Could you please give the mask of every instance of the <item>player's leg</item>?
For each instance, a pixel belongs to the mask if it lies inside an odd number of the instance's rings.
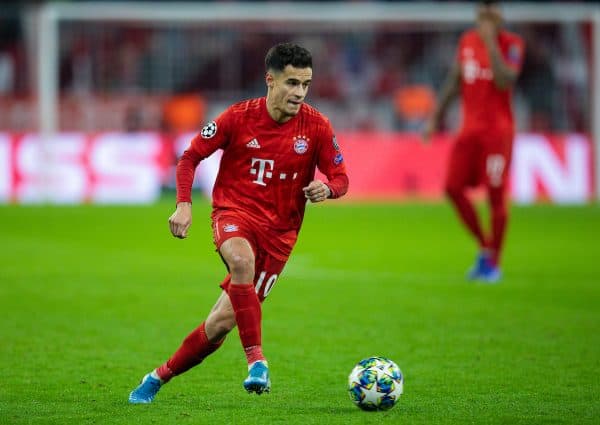
[[[455,209],[461,221],[477,242],[479,247],[479,253],[475,265],[469,272],[468,277],[475,280],[478,276],[482,265],[488,253],[488,243],[483,231],[476,209],[472,201],[467,197],[467,190],[477,179],[477,159],[478,153],[475,141],[464,136],[459,136],[456,141],[451,152],[449,160],[445,184],[445,192]]]
[[[483,280],[491,283],[499,281],[501,276],[499,265],[500,258],[505,236],[508,220],[508,199],[506,187],[511,157],[512,145],[512,134],[500,137],[489,144],[486,153],[486,185],[488,193],[488,200],[490,208],[491,236],[490,246],[491,252],[487,268],[482,276]]]
[[[255,272],[254,265],[255,259],[254,250],[247,239],[240,237],[235,237],[225,240],[220,247],[220,252],[230,271],[230,280],[227,290],[244,350],[249,364],[259,360],[265,360],[262,352],[261,329],[261,306],[253,285]]]
[[[255,264],[255,291],[260,301],[263,302],[273,288],[286,263],[273,257],[263,250],[258,252]],[[263,392],[269,392],[271,388],[271,384],[268,366],[266,362],[257,361],[250,364],[248,375],[243,384],[245,389],[249,392],[253,392],[260,394]]]
[[[257,251],[255,266],[254,290],[257,295],[260,302],[262,303],[272,290],[286,263],[287,259],[284,254],[280,257],[275,258],[263,249]],[[268,366],[266,360],[255,360],[249,359],[248,364],[248,375],[243,384],[244,388],[249,392],[253,392],[259,394],[270,391],[271,385]],[[295,239],[291,242],[282,238],[283,245],[289,244],[284,251],[291,250]],[[221,286],[228,292],[230,291],[231,283],[226,281]]]
[[[223,292],[211,310],[205,321],[203,322],[186,337],[177,351],[162,365],[156,369],[156,374],[162,383],[166,383],[173,377],[181,374],[199,364],[207,357],[219,348],[222,344],[226,336],[235,326],[235,321],[231,307],[228,302],[227,294]]]
[[[162,386],[175,376],[179,375],[199,364],[208,356],[218,349],[222,344],[226,335],[235,325],[235,319],[226,293],[223,292],[213,307],[206,320],[186,337],[176,352],[163,364],[143,377],[142,381],[138,387],[132,391],[129,397],[129,402],[135,404],[152,402],[154,398]]]
[[[262,318],[260,301],[254,286],[255,270],[255,257],[254,250],[247,239],[240,237],[233,237],[223,242],[219,248],[221,255],[228,266],[231,276],[230,282],[226,288],[235,317],[241,341],[248,362],[249,374],[243,386],[249,391],[259,394],[270,389],[267,362],[262,350],[261,322]]]
[[[235,311],[226,292],[223,292],[205,321],[197,328],[188,335],[179,348],[165,363],[153,371],[144,376],[140,385],[130,393],[129,402],[134,403],[151,403],[161,386],[173,377],[182,373],[202,362],[205,358],[219,348],[225,336],[236,324]],[[250,246],[248,239],[252,239],[251,234],[247,230],[246,224],[235,217],[223,217],[226,221],[219,221],[219,217],[215,216],[213,221],[214,241],[219,250],[230,239],[245,241],[243,249],[237,251],[233,249],[226,251],[234,258],[227,261],[221,254],[229,270],[233,269],[235,273],[234,283],[241,280],[251,282],[242,289],[250,288],[256,299],[253,287],[253,267],[254,255],[252,249],[248,250],[244,248]],[[232,276],[230,273],[220,286],[228,292]],[[258,327],[260,337],[260,304],[257,300],[259,314]],[[262,356],[261,350],[251,350],[251,355],[257,355],[257,351]],[[242,266],[243,258],[252,269]],[[243,269],[248,269],[244,272],[239,272]],[[236,293],[236,286],[232,292]],[[225,247],[233,245],[228,243]]]
[[[480,247],[486,247],[486,239],[484,234],[474,205],[467,196],[467,189],[476,181],[477,170],[475,162],[477,158],[477,147],[474,140],[463,136],[459,136],[456,141],[450,154],[445,184],[445,192],[455,209],[459,217],[465,226],[477,241]]]
[[[483,280],[490,283],[494,283],[499,281],[501,277],[499,262],[503,244],[505,237],[508,220],[508,203],[505,188],[494,188],[488,189],[490,207],[492,236],[491,241],[491,253],[487,267],[482,277]]]
[[[258,376],[258,382],[248,388],[245,380],[244,387],[248,390],[259,394],[269,390],[270,386],[268,375],[267,362],[262,350],[261,322],[262,318],[260,299],[255,290],[255,254],[258,248],[262,246],[257,240],[258,234],[257,226],[252,224],[245,218],[238,214],[215,212],[213,216],[213,233],[215,244],[230,273],[230,280],[220,285],[228,293],[228,301],[231,305],[243,348],[247,359],[250,376],[260,368],[261,372]]]
[[[480,223],[476,209],[473,203],[466,194],[467,186],[451,183],[446,186],[445,191],[447,196],[450,200],[463,224],[476,240],[479,247],[483,249],[487,247],[486,239]]]

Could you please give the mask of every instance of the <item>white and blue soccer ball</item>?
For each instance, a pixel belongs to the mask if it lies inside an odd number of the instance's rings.
[[[389,410],[396,404],[403,392],[403,376],[401,371],[397,364],[384,357],[377,356],[364,359],[357,363],[350,373],[348,380],[348,389],[351,400],[360,408],[368,411],[385,410]]]

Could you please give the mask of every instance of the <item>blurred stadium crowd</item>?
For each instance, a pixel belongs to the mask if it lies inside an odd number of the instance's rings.
[[[315,76],[309,100],[330,116],[335,127],[341,130],[417,130],[434,105],[436,91],[442,83],[455,53],[456,41],[467,25],[445,24],[435,28],[424,24],[379,24],[361,30],[293,25],[264,25],[248,24],[232,27],[204,24],[180,26],[99,22],[67,22],[60,25],[60,62],[61,130],[141,130],[186,131],[195,129],[225,106],[240,99],[264,94],[264,72],[262,60],[267,49],[277,42],[292,40],[304,44],[313,52]],[[508,23],[508,28],[522,34],[527,44],[526,59],[514,96],[519,131],[564,131],[589,132],[589,123],[592,49],[590,23]],[[0,130],[24,131],[36,129],[35,100],[35,24],[28,13],[33,6],[15,5],[3,7],[0,15]],[[456,104],[446,118],[446,127],[455,128],[459,112]]]

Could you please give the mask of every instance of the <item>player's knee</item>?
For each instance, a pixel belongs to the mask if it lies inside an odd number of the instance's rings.
[[[235,255],[231,257],[228,263],[230,272],[234,276],[247,276],[251,282],[254,275],[254,259],[251,257],[239,255]]]

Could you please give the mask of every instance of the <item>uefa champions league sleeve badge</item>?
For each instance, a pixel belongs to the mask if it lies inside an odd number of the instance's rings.
[[[213,137],[214,137],[217,132],[217,125],[215,121],[211,121],[202,128],[201,133],[201,137],[205,139],[209,139]]]

